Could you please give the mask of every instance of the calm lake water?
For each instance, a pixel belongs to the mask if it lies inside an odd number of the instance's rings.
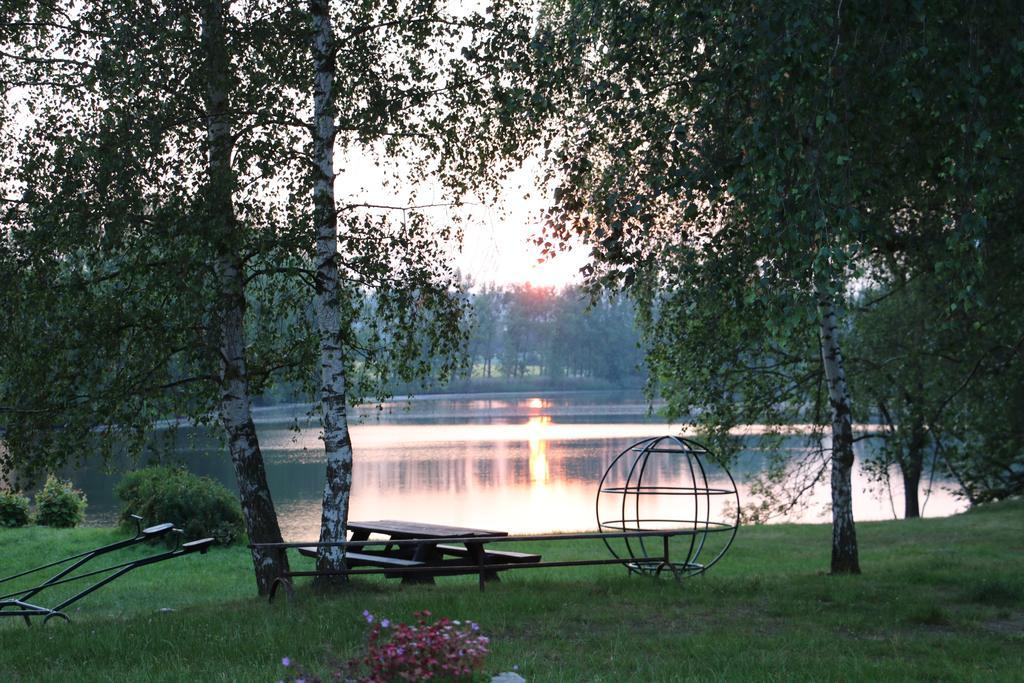
[[[360,409],[351,422],[355,462],[351,520],[392,518],[521,532],[594,530],[596,487],[609,463],[622,451],[639,439],[680,432],[650,412],[639,391],[429,396]],[[286,541],[317,538],[324,468],[317,421],[306,416],[308,406],[292,405],[257,409],[255,416],[272,492]],[[175,446],[169,459],[234,488],[234,473],[225,450],[210,434],[198,429],[179,427],[174,434]],[[120,477],[89,466],[72,477],[89,496],[88,523],[107,524],[115,519],[118,504],[111,490]],[[855,517],[860,520],[893,518],[888,495],[881,495],[858,469],[855,475]],[[815,489],[808,507],[791,515],[786,521],[828,521],[828,483]],[[926,516],[949,515],[967,506],[937,485],[924,510]],[[644,484],[675,483],[681,474],[678,463],[664,461],[653,463]],[[759,468],[759,455],[748,452],[733,469],[743,502],[747,475]],[[672,518],[679,499],[665,496],[650,504],[656,506],[643,514]],[[902,512],[899,479],[892,481],[895,510]],[[710,474],[714,486],[727,481],[723,475]]]

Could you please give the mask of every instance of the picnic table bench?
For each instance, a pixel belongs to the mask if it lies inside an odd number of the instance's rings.
[[[436,574],[476,573],[479,563],[487,564],[540,562],[541,556],[537,554],[490,550],[483,547],[488,540],[508,536],[507,532],[396,520],[378,520],[362,522],[351,522],[347,526],[352,533],[350,543],[368,542],[372,533],[388,537],[383,550],[375,551],[360,548],[361,552],[347,549],[344,555],[348,567],[373,566],[387,568],[434,567],[437,573],[405,574],[402,581],[432,583]],[[316,558],[319,547],[312,545],[297,548],[301,555]],[[497,571],[488,571],[484,577],[488,580],[498,580]],[[462,545],[439,543],[447,539],[462,539]]]
[[[395,520],[382,520],[378,521],[349,523],[348,527],[352,532],[352,541],[367,541],[371,534],[385,535],[394,542],[384,550],[394,549],[402,556],[408,555],[410,560],[441,567],[464,566],[466,562],[452,562],[445,560],[446,556],[469,559],[474,566],[480,563],[493,564],[498,561],[536,562],[541,560],[540,554],[517,553],[509,551],[496,551],[484,547],[487,542],[499,537],[508,537],[508,532]],[[461,545],[438,542],[449,539],[461,539]]]
[[[542,559],[540,554],[511,551],[501,551],[489,549],[484,549],[483,553],[486,563],[506,562],[517,563],[527,563],[538,562]],[[472,553],[468,548],[455,545],[439,544],[436,547],[438,551],[445,555],[472,558]]]
[[[346,525],[352,536],[344,543],[338,543],[344,547],[345,573],[382,573],[388,578],[401,577],[404,583],[435,583],[435,577],[465,574],[479,574],[482,581],[498,581],[498,572],[508,568],[510,563],[518,565],[541,562],[540,554],[490,550],[485,548],[486,543],[508,536],[509,532],[396,520],[352,521]],[[283,553],[287,547],[295,547],[302,556],[316,558],[322,544],[263,544]],[[291,577],[322,575],[322,571],[304,572],[290,572],[273,586],[271,595],[282,582],[290,592]],[[386,538],[370,540],[371,534]]]
[[[401,558],[381,553],[368,552],[362,553],[351,551],[345,551],[344,558],[347,566],[353,567],[366,566],[403,568],[423,566],[423,562]],[[301,555],[315,559],[318,554],[318,546],[298,546],[298,551]]]

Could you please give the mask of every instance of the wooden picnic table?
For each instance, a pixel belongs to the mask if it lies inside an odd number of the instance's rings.
[[[484,547],[485,541],[475,542],[464,539],[508,536],[508,532],[395,520],[377,520],[373,521],[349,522],[347,528],[352,532],[351,541],[366,541],[371,534],[385,535],[390,540],[398,541],[417,539],[413,544],[394,543],[394,552],[408,560],[440,568],[447,566],[472,564],[477,565],[488,560]],[[407,576],[402,579],[406,582],[434,582],[434,575],[423,574],[416,576]],[[450,539],[461,539],[465,549],[441,543]],[[445,554],[463,558],[452,561],[445,560]],[[496,579],[496,574],[492,573],[487,578]],[[389,544],[385,552],[393,549]]]
[[[509,536],[508,532],[396,520],[348,522],[347,529],[351,532],[350,543],[354,543],[356,549],[346,549],[345,557],[350,566],[372,566],[395,569],[415,569],[419,571],[386,573],[385,576],[401,577],[404,583],[434,583],[435,576],[480,573],[482,580],[498,580],[497,569],[484,569],[489,566],[515,564],[538,563],[542,559],[539,554],[510,551],[489,550],[484,547],[488,541]],[[371,534],[386,536],[385,541],[372,541],[384,546],[383,551],[364,547]],[[298,547],[300,553],[309,557],[317,557],[318,547],[311,545]]]

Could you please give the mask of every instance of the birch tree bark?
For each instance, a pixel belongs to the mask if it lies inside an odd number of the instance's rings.
[[[831,485],[833,526],[831,566],[831,573],[860,573],[857,542],[852,507],[852,469],[854,461],[851,402],[840,346],[835,311],[832,297],[820,283],[816,287],[818,299],[820,343],[822,359],[830,403],[832,427]]]
[[[326,468],[326,480],[323,492],[320,543],[344,542],[345,538],[352,479],[353,454],[346,415],[346,371],[343,345],[338,262],[338,232],[334,180],[335,111],[333,83],[335,73],[334,40],[328,0],[310,0],[309,7],[312,24],[312,53],[314,68],[313,98],[314,102],[313,151],[314,172],[313,199],[316,236],[316,285],[314,303],[320,339],[320,388]],[[334,571],[342,569],[343,547],[320,547],[317,561],[318,571]],[[348,578],[342,575],[318,577],[318,585],[344,584]]]
[[[282,540],[252,417],[246,362],[244,272],[240,254],[241,234],[233,204],[234,176],[231,164],[232,136],[228,105],[232,82],[231,65],[227,50],[224,19],[228,7],[220,0],[211,0],[203,5],[201,35],[206,65],[206,124],[208,155],[206,216],[215,247],[214,262],[220,289],[219,313],[221,398],[219,408],[220,420],[228,436],[228,444],[237,480],[242,508],[250,541],[254,543],[278,542]],[[267,594],[274,579],[287,569],[287,558],[255,550],[252,554],[259,594]]]

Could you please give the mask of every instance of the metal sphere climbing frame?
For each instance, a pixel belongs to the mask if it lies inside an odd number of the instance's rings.
[[[705,572],[726,553],[735,537],[739,522],[739,496],[735,481],[726,468],[715,464],[710,452],[698,442],[675,436],[662,436],[641,441],[629,447],[614,458],[602,477],[598,490],[596,505],[598,528],[603,532],[645,532],[670,529],[676,532],[672,537],[675,548],[669,561],[668,538],[645,536],[606,538],[604,542],[615,557],[621,559],[630,572],[657,576],[667,569],[676,579]]]

